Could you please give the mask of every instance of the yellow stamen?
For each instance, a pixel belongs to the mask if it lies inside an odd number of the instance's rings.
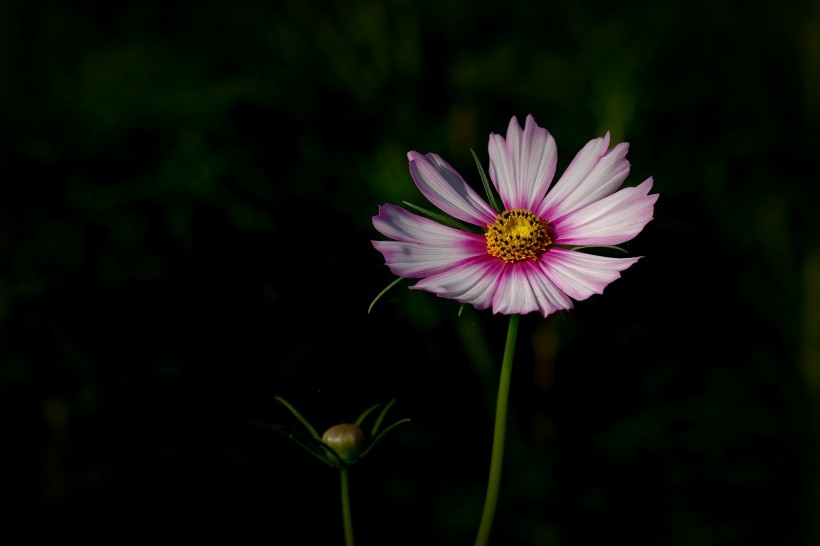
[[[550,228],[549,224],[528,210],[520,209],[509,209],[499,214],[493,224],[487,226],[486,237],[488,254],[502,259],[509,264],[530,259],[536,260],[553,244],[549,234]]]

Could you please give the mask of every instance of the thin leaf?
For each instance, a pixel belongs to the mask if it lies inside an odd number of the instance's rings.
[[[404,279],[401,277],[399,277],[381,291],[371,303],[368,309],[368,314],[369,314],[377,301],[388,291]]]
[[[485,173],[478,157],[473,149],[469,149],[472,154],[478,169],[489,202],[495,211],[499,212],[499,213],[503,211],[496,200],[489,181]]]
[[[315,439],[321,442],[321,438],[316,431],[304,417],[290,404],[282,398],[278,396],[274,398],[284,405],[306,428]]]
[[[262,425],[282,434],[304,449],[316,458],[334,468],[339,468],[339,463],[344,464],[339,455],[328,446],[319,440],[298,432],[291,428],[279,425]]]
[[[357,460],[362,458],[374,447],[376,443],[390,431],[399,425],[410,421],[409,417],[401,420],[394,423],[382,431],[378,436],[374,437],[370,443],[364,451],[360,455]]]
[[[397,400],[393,399],[384,407],[377,419],[371,431],[371,436],[375,436],[379,427],[380,427],[383,420],[387,412]]]
[[[448,216],[428,210],[406,201],[402,201],[403,204],[443,224],[465,231],[473,231],[475,230]]]
[[[620,247],[611,245],[595,245],[581,246],[559,245],[555,245],[559,247],[576,251],[584,249],[590,249],[603,248],[615,250],[625,253],[628,253],[628,251]]]
[[[355,422],[356,425],[360,427],[365,418],[376,409],[383,404],[379,403],[372,406],[366,410],[359,416]]]

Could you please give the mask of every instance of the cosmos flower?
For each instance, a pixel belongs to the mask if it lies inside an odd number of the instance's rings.
[[[478,229],[460,229],[390,204],[381,205],[372,223],[378,232],[392,240],[372,242],[383,255],[390,270],[399,277],[421,279],[411,287],[505,315],[538,312],[545,317],[601,292],[641,257],[616,258],[584,252],[577,247],[614,246],[633,239],[652,218],[657,194],[649,195],[653,182],[651,177],[635,187],[620,188],[629,173],[628,143],[619,143],[609,150],[610,134],[592,140],[580,150],[558,181],[551,186],[558,161],[555,139],[528,114],[523,131],[515,115],[511,118],[506,137],[492,133],[489,138],[490,178],[504,208],[498,212],[472,189],[447,162],[435,153],[408,152],[410,173],[417,187],[432,204],[452,218]]]

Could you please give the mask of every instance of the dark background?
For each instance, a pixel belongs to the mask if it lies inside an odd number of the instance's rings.
[[[406,151],[438,152],[480,189],[471,147],[486,166],[488,133],[505,133],[510,117],[531,114],[557,138],[560,174],[582,145],[610,129],[614,142],[630,141],[631,185],[655,176],[656,218],[625,248],[644,258],[599,295],[548,318],[523,316],[515,362],[506,464],[493,537],[496,545],[573,546],[624,542],[635,546],[820,545],[817,453],[820,398],[820,252],[817,159],[820,106],[820,5],[815,1],[532,2],[374,1],[35,2],[0,0],[0,539],[6,544],[181,544],[210,540],[224,544],[343,544],[338,475],[285,437],[253,423],[299,425],[274,396],[283,396],[320,430],[353,419],[370,405],[396,399],[386,422],[410,417],[350,471],[357,545],[472,545],[482,509],[490,449],[495,391],[508,318],[474,310],[399,285],[367,313],[369,303],[394,279],[369,241],[379,237],[370,224],[379,204],[406,200],[425,206],[408,173]]]

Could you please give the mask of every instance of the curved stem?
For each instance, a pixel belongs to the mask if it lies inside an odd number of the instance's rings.
[[[513,360],[518,329],[519,315],[511,315],[503,359],[498,391],[491,463],[485,504],[475,546],[485,546],[488,542],[497,503],[503,461],[507,412]]]
[[[348,470],[345,468],[340,469],[341,483],[341,496],[343,520],[344,526],[345,546],[354,546],[351,511],[350,508]]]

